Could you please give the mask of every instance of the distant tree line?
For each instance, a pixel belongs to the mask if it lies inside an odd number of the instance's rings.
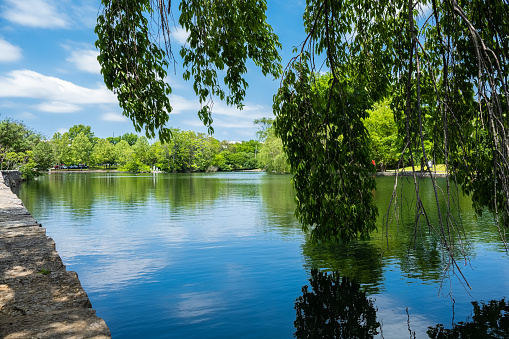
[[[282,173],[290,173],[290,167],[280,137],[276,136],[273,119],[269,118],[256,119],[253,123],[259,127],[255,140],[238,142],[220,141],[207,134],[171,129],[172,137],[169,142],[156,141],[151,143],[146,137],[130,133],[115,137],[99,138],[95,136],[90,126],[74,125],[65,133],[57,133],[48,141],[43,135],[27,127],[24,123],[7,118],[0,121],[0,169],[19,169],[27,179],[45,172],[50,168],[56,166],[84,165],[133,172],[148,172],[155,168],[165,172],[190,172],[243,170],[259,168],[269,172]],[[388,99],[374,105],[364,122],[371,139],[371,157],[376,163],[378,169],[396,168],[399,154],[396,134],[397,128]]]
[[[261,159],[267,160],[267,151],[262,151],[263,145],[262,140],[238,141],[220,141],[207,134],[171,128],[172,137],[169,142],[150,142],[146,137],[128,133],[117,137],[99,138],[94,135],[90,126],[74,125],[65,133],[57,133],[49,140],[26,126],[21,122],[10,119],[0,120],[0,169],[11,169],[20,170],[27,179],[45,172],[52,167],[69,168],[70,165],[79,165],[132,172],[148,172],[156,168],[164,172],[185,172],[226,171],[262,168],[271,168]]]
[[[255,140],[238,142],[220,141],[207,134],[177,129],[171,129],[172,137],[169,142],[162,142],[158,140],[152,143],[145,137],[130,133],[117,137],[110,137],[103,139],[95,137],[89,126],[75,125],[64,134],[56,133],[51,140],[55,162],[59,164],[90,164],[107,168],[115,166],[120,170],[132,172],[147,172],[155,168],[165,172],[229,171],[234,170],[254,169],[259,167],[256,155],[260,148],[261,143]]]

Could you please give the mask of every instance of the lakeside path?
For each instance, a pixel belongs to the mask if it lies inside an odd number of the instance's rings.
[[[414,175],[414,173],[410,171],[398,171],[400,172],[392,171],[389,171],[385,172],[376,172],[375,175],[378,176],[395,176],[397,175],[403,177],[409,177]],[[420,172],[415,172],[416,177],[429,177],[431,176],[429,172]],[[435,177],[446,177],[449,175],[445,172],[440,172],[436,171],[438,172],[432,172]]]
[[[103,319],[97,317],[88,297],[81,285],[76,273],[67,270],[55,248],[55,241],[46,235],[46,231],[30,214],[10,188],[5,185],[3,176],[0,171],[0,338],[10,339],[19,338],[85,338],[104,339],[111,338],[111,333]]]

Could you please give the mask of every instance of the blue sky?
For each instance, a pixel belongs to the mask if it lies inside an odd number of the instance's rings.
[[[75,124],[90,125],[96,136],[103,138],[135,131],[130,120],[123,116],[114,94],[107,90],[103,82],[96,56],[94,27],[100,8],[100,0],[0,0],[0,119],[10,118],[23,121],[27,126],[51,138],[55,132],[63,132]],[[215,137],[220,140],[245,140],[254,139],[257,128],[253,123],[254,118],[272,117],[272,98],[280,82],[269,77],[265,78],[253,63],[249,63],[247,78],[249,84],[244,110],[240,111],[219,101],[215,102],[213,110]],[[206,128],[196,115],[200,105],[192,89],[192,83],[182,80],[182,63],[178,56],[181,44],[185,43],[186,33],[178,27],[174,27],[173,48],[178,63],[174,71],[172,66],[168,71],[168,80],[173,90],[170,101],[174,109],[166,126],[206,133]],[[284,67],[291,58],[292,47],[299,44],[304,38],[302,23],[304,1],[268,0],[268,20],[283,45],[282,55]],[[174,16],[178,21],[178,1],[172,3]]]

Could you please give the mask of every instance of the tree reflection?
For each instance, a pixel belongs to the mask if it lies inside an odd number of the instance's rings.
[[[295,300],[295,307],[297,315],[294,323],[296,330],[294,336],[298,338],[373,338],[379,334],[383,339],[381,323],[377,321],[377,310],[374,306],[374,300],[366,296],[366,292],[360,288],[360,284],[345,276],[341,277],[337,272],[331,273],[323,272],[316,269],[311,269],[310,286],[306,285],[302,287],[302,295]],[[473,318],[453,324],[451,329],[446,329],[443,324],[438,324],[433,327],[429,326],[426,332],[429,338],[436,339],[448,339],[509,338],[509,303],[504,299],[486,302],[472,302],[473,308]],[[410,317],[407,324],[411,336],[415,334],[410,327]]]
[[[327,242],[316,243],[309,239],[302,245],[303,255],[305,259],[305,267],[309,269],[313,267],[326,267],[343,275],[355,279],[363,285],[369,293],[377,292],[380,288],[380,283],[383,279],[385,261],[381,260],[381,250],[374,246],[372,242],[362,241],[354,241],[348,244]]]
[[[291,183],[291,175],[274,174],[268,173],[263,176],[259,187],[261,196],[262,196],[264,205],[270,214],[270,218],[274,220],[274,224],[280,225],[284,227],[298,225],[297,221],[294,215],[295,209],[295,192]]]
[[[427,333],[429,338],[440,339],[465,338],[509,338],[509,304],[503,299],[501,300],[492,300],[487,303],[472,302],[474,310],[474,315],[471,322],[461,322],[454,324],[452,329],[445,329],[443,325],[439,324],[434,327],[429,327]]]
[[[296,328],[295,337],[300,338],[373,338],[381,324],[376,321],[376,310],[373,305],[373,300],[366,298],[366,292],[362,291],[357,282],[346,277],[341,277],[336,273],[328,274],[312,268],[310,280],[312,291],[308,291],[307,284],[302,289],[303,295],[296,300],[295,306],[297,317],[294,323]]]

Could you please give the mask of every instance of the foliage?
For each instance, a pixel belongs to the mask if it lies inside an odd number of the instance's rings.
[[[192,131],[184,131],[176,130],[172,132],[174,141],[173,144],[173,158],[172,156],[173,164],[173,170],[185,172],[204,171],[210,166],[213,158],[212,150],[209,148],[210,140],[208,136],[202,133],[196,133]]]
[[[274,119],[265,117],[260,119],[255,119],[254,122],[255,125],[259,125],[259,131],[257,131],[258,140],[262,142],[268,137],[269,131],[273,124],[274,120]]]
[[[227,150],[215,155],[213,162],[213,166],[217,167],[219,170],[224,171],[229,171],[233,170],[233,166],[227,161],[227,158],[229,154],[229,150]]]
[[[91,150],[92,152],[93,145],[92,143],[84,132],[80,132],[72,141],[70,148],[71,158],[71,162],[74,164],[82,164],[89,163]]]
[[[277,78],[281,72],[280,58],[277,51],[281,46],[276,35],[272,31],[271,26],[267,24],[265,12],[267,8],[266,1],[253,0],[211,1],[203,2],[192,0],[182,0],[179,7],[180,13],[179,24],[190,33],[188,40],[189,45],[182,47],[180,54],[184,61],[184,67],[189,68],[184,74],[184,79],[189,80],[192,75],[194,79],[193,87],[203,106],[198,115],[212,133],[211,101],[214,96],[218,97],[229,105],[234,105],[238,108],[242,108],[247,83],[243,76],[247,71],[246,62],[248,58],[260,67],[264,75],[270,74]],[[217,73],[226,69],[224,83],[228,87],[229,95],[222,89],[217,78]]]
[[[113,145],[116,145],[119,141],[120,143],[121,138],[119,137],[108,137],[105,139]]]
[[[153,165],[154,161],[154,159],[150,157],[150,145],[146,137],[140,137],[132,147],[135,157],[142,163],[149,165]]]
[[[131,146],[133,146],[136,142],[138,139],[138,135],[137,135],[133,133],[126,133],[121,136],[113,137],[107,137],[106,140],[107,140],[113,145],[115,145],[122,140],[124,140]]]
[[[0,121],[0,150],[5,153],[9,151],[18,152],[22,152],[31,149],[33,145],[37,143],[41,138],[39,134],[27,128],[22,122],[18,122],[8,118]]]
[[[235,144],[236,148],[236,152],[240,152],[251,153],[255,154],[260,148],[261,147],[261,143],[259,141],[255,140],[251,140],[247,141],[243,141],[240,143]]]
[[[311,269],[310,285],[313,291],[309,291],[307,285],[302,288],[303,295],[296,300],[295,305],[297,316],[294,324],[296,328],[295,338],[373,338],[378,332],[380,325],[376,320],[376,310],[373,305],[373,301],[367,298],[366,293],[360,289],[360,285],[354,280],[350,280],[346,277],[340,277],[338,273],[327,274],[316,269]]]
[[[261,68],[264,75],[271,74],[276,77],[281,73],[280,58],[276,50],[280,47],[277,37],[266,22],[266,2],[253,0],[224,2],[218,1],[203,2],[192,0],[181,0],[179,8],[180,13],[179,24],[190,33],[188,44],[181,49],[180,54],[184,61],[183,65],[187,68],[183,76],[187,81],[194,76],[193,89],[199,97],[202,108],[198,113],[205,125],[209,127],[209,132],[213,132],[211,112],[213,95],[228,103],[242,109],[247,83],[242,74],[247,72],[246,61],[250,59]],[[166,69],[173,58],[169,41],[171,33],[169,19],[171,2],[158,1],[102,0],[105,9],[98,18],[95,31],[98,36],[96,46],[100,52],[98,59],[101,65],[106,86],[117,94],[119,103],[125,113],[133,122],[138,133],[144,128],[147,137],[154,137],[156,129],[162,141],[169,141],[171,131],[164,126],[172,109],[168,97],[172,88],[163,80],[166,76]],[[160,34],[151,34],[149,27],[149,17],[155,13],[159,13],[158,22],[166,43],[164,50],[159,46],[157,38],[149,39]],[[229,93],[222,88],[218,80],[218,72],[225,72],[224,81]]]
[[[479,213],[487,207],[494,215],[505,243],[505,229],[509,224],[509,142],[509,103],[507,53],[508,44],[507,5],[504,1],[457,0],[437,1],[312,1],[306,3],[304,22],[307,36],[284,73],[281,87],[275,99],[276,126],[294,171],[302,170],[302,177],[296,172],[294,182],[299,197],[297,214],[305,224],[328,224],[323,215],[339,222],[338,229],[346,228],[349,232],[332,231],[344,240],[368,232],[376,213],[360,213],[361,203],[371,190],[365,170],[366,144],[360,121],[365,118],[360,108],[390,96],[401,145],[398,167],[412,166],[414,172],[416,225],[425,217],[430,230],[440,237],[445,257],[451,266],[458,268],[456,257],[467,253],[453,240],[463,238],[456,218],[450,213],[453,202],[450,193],[451,180],[456,180],[467,194],[471,194],[475,210]],[[432,224],[427,217],[419,192],[419,179],[415,172],[420,164],[431,174],[439,221]],[[325,58],[323,63],[332,78],[319,106],[314,101],[313,90],[320,82],[320,77],[314,76],[316,55]],[[433,174],[426,164],[433,159],[445,163],[448,174],[445,206],[440,206],[439,197],[442,193],[438,188]],[[325,197],[333,195],[335,208],[322,203],[318,193]],[[398,203],[395,187],[388,212]],[[332,182],[340,183],[342,194],[338,195]],[[342,122],[345,128],[339,134],[336,129]],[[351,197],[355,197],[352,204],[342,203]],[[354,219],[360,215],[366,218],[365,222]],[[363,204],[370,212],[370,200]],[[306,148],[306,136],[310,144]]]
[[[0,122],[0,169],[13,170],[19,170],[22,174],[24,179],[30,179],[37,176],[46,171],[51,167],[53,160],[50,144],[44,140],[42,135],[26,127],[22,122],[18,122],[10,119],[5,119]]]
[[[53,155],[54,159],[57,164],[69,163],[70,159],[70,144],[68,138],[68,134],[64,133],[64,136],[63,134],[56,132],[51,140]]]
[[[212,164],[215,167],[219,170],[224,171],[241,170],[245,170],[254,169],[258,167],[258,163],[255,157],[255,153],[253,152],[250,153],[241,151],[242,152],[234,152],[227,150],[223,150],[222,152],[215,155]]]
[[[364,124],[369,133],[370,139],[372,159],[374,159],[378,167],[383,171],[387,168],[395,169],[396,168],[399,158],[401,146],[397,134],[397,126],[394,120],[394,115],[391,109],[389,100],[385,100],[374,104],[373,108],[367,111],[369,115],[364,121]]]
[[[136,134],[132,133],[124,133],[120,138],[120,140],[124,140],[131,146],[132,146],[137,142],[139,137]]]
[[[156,129],[161,139],[167,139],[170,131],[164,126],[172,109],[168,97],[171,92],[171,88],[164,80],[167,74],[166,69],[169,63],[165,58],[166,54],[163,50],[150,40],[147,13],[152,13],[149,0],[134,1],[124,0],[103,0],[102,3],[106,8],[98,18],[95,31],[98,36],[95,46],[101,51],[98,58],[106,86],[117,94],[119,104],[123,110],[123,114],[131,118],[138,133],[145,128],[145,134],[150,137],[154,137]]]
[[[234,170],[247,169],[251,169],[256,168],[257,164],[256,160],[254,158],[254,153],[249,153],[241,151],[237,151],[236,153],[230,154],[227,158],[228,162],[230,163]]]
[[[122,140],[114,146],[115,162],[120,165],[122,166],[124,165],[131,160],[131,158],[134,152],[131,146],[124,140]]]
[[[24,179],[29,180],[35,177],[40,174],[36,170],[37,165],[34,160],[32,151],[28,151],[24,152],[10,152],[6,154],[4,160],[7,165],[6,169],[12,169],[20,171]]]
[[[375,179],[371,176],[372,166],[370,157],[369,139],[362,120],[365,118],[367,105],[365,87],[362,83],[350,83],[348,77],[335,78],[330,75],[319,76],[309,72],[305,63],[297,63],[293,69],[287,70],[283,84],[275,99],[274,109],[278,115],[275,124],[277,133],[281,138],[294,175],[293,182],[296,190],[297,216],[305,229],[311,228],[313,239],[327,239],[348,241],[357,237],[366,238],[375,227],[375,219],[378,214],[371,191],[375,188]]]
[[[113,164],[115,160],[114,145],[109,142],[108,140],[104,139],[99,139],[94,146],[92,152],[91,157],[94,163],[99,164],[109,164],[109,165]]]
[[[104,166],[116,164],[119,170],[131,172],[149,172],[155,168],[167,172],[197,172],[211,170],[223,170],[227,171],[257,168],[256,153],[260,147],[260,142],[253,140],[233,143],[226,141],[220,142],[209,135],[176,129],[172,129],[172,139],[168,142],[155,141],[151,144],[146,137],[130,133],[114,138],[110,137],[105,139],[95,137],[89,126],[77,125],[70,128],[68,132],[62,133],[56,133],[50,141],[42,141],[40,135],[28,129],[21,123],[15,122],[8,119],[0,122],[0,139],[3,143],[0,148],[0,164],[6,169],[19,169],[26,178],[35,176],[47,170],[55,164],[68,166],[84,164],[91,165],[95,164]]]
[[[36,165],[37,172],[41,172],[46,171],[51,168],[54,163],[54,159],[52,151],[52,146],[50,141],[43,140],[37,143],[33,149],[33,159]]]
[[[119,170],[133,173],[148,172],[150,172],[150,167],[147,165],[143,163],[136,157],[132,157],[128,159],[128,160],[123,166],[119,167]]]
[[[281,139],[275,135],[274,127],[270,127],[267,131],[266,137],[258,155],[259,162],[261,167],[270,172],[283,173],[290,173],[290,167],[287,156],[283,150],[283,145]]]
[[[79,125],[75,125],[69,128],[69,130],[67,133],[68,137],[71,142],[81,133],[82,133],[86,136],[89,141],[89,142],[93,144],[95,139],[94,134],[91,130],[91,126],[87,126],[80,124]]]

